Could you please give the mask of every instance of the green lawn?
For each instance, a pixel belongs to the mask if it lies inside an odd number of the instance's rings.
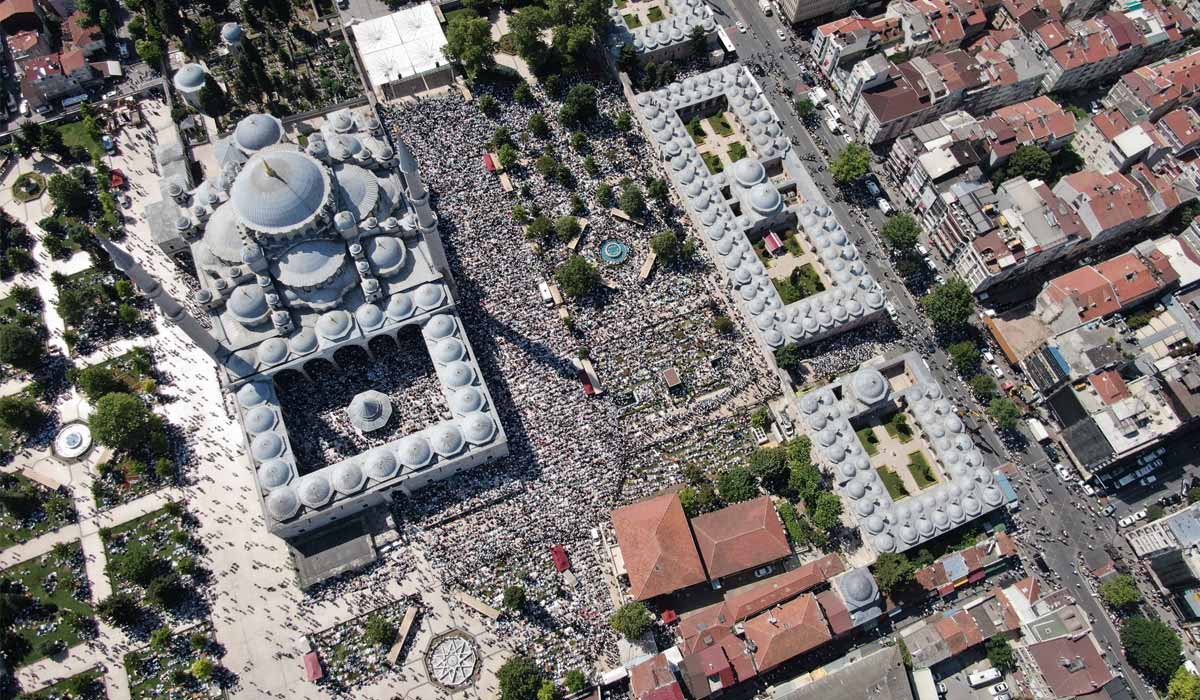
[[[715,132],[724,137],[727,137],[733,134],[733,129],[723,112],[710,117],[707,120]]]
[[[627,6],[628,2],[627,0],[615,0],[615,6],[619,9],[623,9]]]
[[[867,427],[857,431],[858,438],[864,449],[871,456],[876,455],[878,450],[878,440],[874,435],[872,427]]]
[[[817,293],[825,289],[820,280],[819,275],[811,264],[806,264],[798,268],[795,268],[786,279],[771,279],[785,304],[789,304]]]
[[[86,148],[95,156],[103,158],[105,154],[103,147],[99,141],[91,138],[86,129],[82,120],[60,125],[64,145],[68,147],[79,146]]]
[[[912,440],[913,436],[911,427],[907,424],[906,419],[898,418],[904,414],[896,413],[884,424],[885,430],[894,438],[898,440],[903,444]]]
[[[747,148],[741,142],[735,142],[728,148],[728,155],[731,162],[736,162],[748,156]]]
[[[699,118],[694,118],[686,123],[686,128],[694,143],[698,146],[703,145],[707,134],[706,133]]]
[[[702,157],[711,175],[723,172],[723,165],[719,157],[715,154],[709,153],[704,153]]]
[[[895,502],[909,495],[900,478],[895,472],[885,467],[878,467],[877,471],[889,494]]]
[[[920,450],[908,454],[909,461],[907,467],[916,482],[919,489],[923,490],[932,485],[937,483],[937,478],[931,467],[922,452]]]
[[[214,686],[211,681],[206,684],[198,681],[189,674],[190,665],[202,655],[190,647],[189,638],[193,632],[202,632],[212,639],[212,629],[206,625],[171,636],[164,651],[157,651],[148,647],[125,655],[124,660],[130,683],[130,697],[134,700],[161,700],[164,688],[169,688],[167,696],[173,700],[199,700],[209,697],[209,689]]]
[[[69,496],[59,494],[37,484],[17,473],[3,475],[5,489],[19,494],[30,490],[38,496],[38,509],[23,519],[17,517],[7,508],[0,509],[0,548],[5,548],[12,545],[25,542],[33,538],[73,522],[73,504]],[[54,499],[53,505],[47,508],[47,501]]]
[[[83,698],[107,698],[103,685],[103,669],[95,668],[68,678],[34,692],[20,694],[21,700],[79,700]],[[84,690],[86,694],[81,696],[74,693],[74,689],[90,688],[90,691]]]
[[[642,26],[640,21],[637,15],[633,13],[628,14],[624,14],[623,18],[626,24],[629,29],[636,29]]]
[[[655,23],[662,21],[665,17],[663,10],[658,6],[653,6],[647,12],[647,16],[650,22]]]
[[[122,524],[107,531],[107,537],[104,542],[108,561],[109,576],[114,588],[125,591],[136,591],[140,588],[135,583],[124,578],[120,573],[124,568],[124,562],[136,552],[143,551],[150,555],[166,559],[173,565],[189,554],[176,540],[186,537],[188,542],[192,538],[183,526],[182,517],[173,515],[163,508]]]
[[[2,578],[21,583],[30,597],[41,604],[53,603],[58,609],[41,619],[32,620],[24,619],[14,627],[14,632],[25,639],[30,645],[26,654],[17,662],[18,667],[46,657],[45,645],[50,642],[61,641],[67,649],[81,643],[84,639],[76,628],[68,622],[68,614],[74,613],[90,620],[93,616],[87,592],[87,581],[82,569],[82,551],[79,542],[67,546],[66,556],[61,559],[53,552],[27,561],[0,572]]]

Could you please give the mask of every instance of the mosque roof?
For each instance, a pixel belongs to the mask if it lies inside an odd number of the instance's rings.
[[[234,140],[243,151],[254,152],[279,143],[283,135],[282,121],[272,115],[259,113],[250,115],[239,121],[234,130]]]
[[[293,150],[272,150],[255,154],[234,181],[230,194],[232,203],[243,223],[250,228],[268,233],[293,229],[312,219],[328,200],[330,187],[327,175],[319,162],[309,156]]]

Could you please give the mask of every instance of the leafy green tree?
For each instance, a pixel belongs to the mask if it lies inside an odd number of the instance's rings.
[[[1005,672],[1010,671],[1016,668],[1016,661],[1015,654],[1008,640],[1004,637],[994,636],[988,640],[986,647],[988,659],[994,668]]]
[[[396,626],[388,619],[380,615],[372,615],[367,621],[365,633],[364,637],[368,643],[378,646],[384,646],[392,644],[395,640],[397,632]]]
[[[583,690],[587,685],[587,677],[580,669],[572,669],[565,674],[564,684],[569,691],[573,693],[577,693]]]
[[[1103,601],[1111,607],[1119,609],[1132,607],[1141,601],[1142,596],[1133,578],[1126,574],[1111,577],[1100,585],[1099,592]]]
[[[105,395],[112,393],[129,393],[129,386],[123,381],[118,376],[111,368],[101,365],[92,365],[80,370],[75,377],[75,384],[89,401],[95,402]]]
[[[527,105],[533,103],[537,100],[527,82],[521,82],[514,91],[513,97],[518,103]]]
[[[34,399],[25,395],[15,395],[0,398],[0,424],[11,430],[25,434],[31,434],[41,426],[45,418],[45,414]]]
[[[975,343],[969,340],[964,340],[952,344],[948,347],[947,351],[960,375],[968,376],[978,369],[981,358],[979,350]]]
[[[640,188],[631,181],[626,180],[622,182],[619,200],[619,207],[628,215],[632,217],[638,217],[645,211],[645,201],[644,196]]]
[[[501,166],[507,168],[516,163],[519,157],[519,153],[515,146],[506,143],[501,145],[497,150],[497,156],[499,159]]]
[[[596,196],[597,200],[602,206],[611,207],[615,200],[612,187],[606,183],[601,183],[596,190]]]
[[[840,519],[843,509],[841,499],[835,494],[827,491],[816,494],[816,506],[811,515],[813,525],[822,530],[828,531],[839,527],[841,523]]]
[[[461,65],[469,78],[473,80],[493,66],[497,45],[491,36],[491,24],[487,17],[473,16],[473,13],[464,12],[453,15],[446,28],[446,44],[444,51],[447,57]],[[527,85],[522,84],[527,93],[529,89]]]
[[[93,435],[98,442],[118,450],[135,451],[157,442],[161,442],[163,429],[161,419],[150,411],[142,401],[132,395],[114,393],[103,396],[97,403],[95,410],[89,418],[89,427]]]
[[[498,112],[499,104],[497,100],[490,94],[484,94],[478,98],[477,105],[480,111],[484,114],[489,116],[493,116]]]
[[[567,296],[574,298],[586,296],[596,289],[600,282],[599,272],[589,261],[581,256],[573,255],[555,271],[555,280]]]
[[[687,517],[691,518],[717,509],[719,501],[711,483],[706,482],[696,486],[685,486],[679,490],[678,494],[680,498],[681,505]]]
[[[557,688],[553,682],[549,680],[544,680],[538,691],[537,700],[555,700],[558,696]]]
[[[542,678],[542,672],[529,658],[523,655],[516,655],[502,665],[498,673],[501,700],[534,700],[541,686]]]
[[[816,108],[815,104],[808,98],[801,98],[795,101],[795,108],[798,115],[801,119],[805,119],[811,116],[815,112]]]
[[[912,562],[903,554],[885,552],[880,554],[872,568],[874,576],[881,590],[889,594],[903,589],[913,582],[914,568]]]
[[[983,402],[988,402],[995,396],[997,387],[995,381],[991,375],[987,374],[979,374],[971,378],[970,385],[973,392],[978,399]]]
[[[661,178],[653,178],[647,185],[647,195],[653,200],[661,204],[666,204],[669,200],[670,189],[665,180]]]
[[[788,486],[790,490],[794,492],[799,500],[815,509],[817,503],[816,499],[822,486],[822,476],[818,467],[810,462],[801,462],[789,461],[789,475]]]
[[[713,318],[713,327],[716,332],[722,335],[727,335],[732,333],[736,327],[733,322],[727,315],[719,315]]]
[[[666,231],[655,236],[651,240],[651,248],[660,261],[666,266],[672,267],[690,258],[694,253],[694,246],[690,240],[682,240],[672,231]]]
[[[783,447],[764,447],[756,449],[749,457],[748,461],[752,475],[759,479],[765,489],[771,493],[780,493],[787,488],[789,473],[787,462],[787,450]]]
[[[911,214],[901,213],[889,217],[882,228],[881,233],[884,239],[891,248],[897,252],[906,253],[912,251],[919,242],[920,227],[916,220]]]
[[[157,68],[162,66],[164,56],[164,52],[161,43],[147,39],[136,41],[135,46],[137,55],[149,66]]]
[[[1160,686],[1167,684],[1182,664],[1182,647],[1181,640],[1171,628],[1160,620],[1137,616],[1126,619],[1120,631],[1120,638],[1128,659],[1133,666],[1147,676],[1152,684]]]
[[[1002,182],[1017,177],[1023,177],[1028,180],[1048,180],[1053,170],[1053,162],[1052,157],[1046,150],[1039,146],[1030,144],[1026,144],[1018,147],[1002,168],[998,170],[997,182]]]
[[[745,467],[735,466],[722,471],[718,476],[716,482],[717,491],[723,501],[731,504],[750,500],[759,495],[755,479],[751,471]]]
[[[1147,522],[1152,522],[1162,518],[1165,513],[1165,509],[1159,504],[1155,503],[1146,508],[1146,512]]]
[[[1006,397],[998,397],[992,399],[988,407],[988,413],[996,422],[999,427],[1006,430],[1012,430],[1016,428],[1021,415],[1021,413],[1012,400]]]
[[[1172,677],[1167,689],[1166,700],[1200,700],[1200,677],[1181,666]]]
[[[519,611],[523,609],[527,602],[527,597],[525,589],[521,586],[517,585],[513,585],[505,588],[503,592],[503,606],[508,609],[514,611]]]
[[[36,369],[40,366],[44,351],[44,347],[37,333],[30,328],[11,324],[0,325],[0,362],[22,369],[31,371]]]
[[[205,82],[198,95],[201,112],[209,116],[216,117],[225,115],[231,107],[224,91],[211,74],[206,74]]]
[[[125,627],[130,626],[138,622],[142,616],[137,600],[133,595],[123,592],[115,592],[108,597],[98,603],[96,607],[97,614],[109,623]]]
[[[926,314],[934,325],[941,331],[958,329],[965,325],[974,313],[975,305],[969,286],[959,278],[952,278],[943,284],[939,285],[922,299],[922,305]]]
[[[528,121],[528,127],[531,134],[538,138],[544,138],[549,135],[550,130],[549,125],[545,118],[541,113],[535,112],[530,117]]]
[[[554,227],[555,233],[558,239],[563,242],[568,242],[581,235],[581,228],[577,219],[573,216],[563,216],[557,218],[554,223]]]
[[[169,627],[163,626],[154,630],[151,634],[149,642],[150,646],[156,651],[160,652],[164,652],[168,650],[170,641],[173,633]]]
[[[92,205],[92,195],[81,181],[71,173],[56,173],[49,178],[47,190],[56,209],[57,213],[81,218],[86,216]]]
[[[864,176],[869,170],[871,155],[870,150],[861,144],[851,143],[834,159],[830,166],[830,171],[835,181],[841,184],[848,184]]]
[[[596,112],[596,102],[597,92],[595,87],[589,84],[584,83],[575,85],[570,89],[560,109],[559,117],[566,126],[573,126],[585,123],[590,120]]]
[[[1187,493],[1187,498],[1189,506],[1190,505],[1200,501],[1200,486],[1196,486],[1189,489]]]
[[[204,681],[210,679],[215,673],[217,669],[216,663],[207,657],[200,657],[193,661],[190,667],[190,673],[199,680]]]
[[[632,602],[621,606],[614,614],[611,619],[612,627],[630,641],[637,641],[649,629],[652,621],[650,613],[644,604],[640,602]]]
[[[622,133],[629,133],[632,129],[633,124],[631,116],[629,112],[620,112],[615,119],[615,125],[618,131]]]

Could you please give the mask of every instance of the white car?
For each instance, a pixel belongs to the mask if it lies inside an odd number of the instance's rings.
[[[1008,687],[1007,684],[1002,682],[994,685],[990,688],[990,694],[995,695],[999,695],[1000,693],[1004,693],[1008,691]]]
[[[1003,370],[997,365],[993,364],[989,365],[992,372],[998,379],[1005,377]]]
[[[831,117],[826,117],[826,125],[829,132],[835,134],[840,133],[841,130],[840,123]]]
[[[1123,528],[1131,525],[1136,520],[1131,516],[1126,516],[1118,521],[1118,525]]]
[[[1065,482],[1071,481],[1071,473],[1065,465],[1061,463],[1056,463],[1054,468],[1059,477]]]
[[[747,28],[743,21],[738,21],[735,25],[739,32],[740,33],[745,33],[747,30]]]
[[[780,41],[787,41],[787,37],[785,33],[782,28],[777,28],[776,32],[778,37]]]
[[[772,566],[768,565],[755,570],[754,575],[755,578],[761,578],[766,576],[770,574],[773,570]]]
[[[877,205],[881,212],[886,215],[890,214],[893,210],[889,202],[881,197],[877,199]]]

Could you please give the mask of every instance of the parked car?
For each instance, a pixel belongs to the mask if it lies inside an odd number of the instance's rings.
[[[782,28],[777,28],[776,31],[778,37],[780,41],[787,41],[786,35]]]
[[[989,366],[993,374],[998,378],[1004,378],[1004,371],[997,365],[993,364]]]
[[[744,33],[748,30],[744,22],[738,21],[735,26],[740,33]]]
[[[998,695],[1004,693],[1008,691],[1008,687],[1006,683],[1003,682],[996,684],[990,688],[990,694],[994,695]]]
[[[1152,474],[1140,480],[1140,485],[1145,486],[1149,486],[1153,484],[1157,481],[1157,477]]]
[[[893,211],[893,209],[888,201],[881,197],[877,199],[877,205],[883,214],[888,215]]]
[[[1055,464],[1054,468],[1059,477],[1065,482],[1069,482],[1071,478],[1071,473],[1065,465],[1060,462]]]
[[[873,196],[878,197],[881,193],[880,189],[873,179],[867,179],[865,182],[868,192]]]
[[[1115,512],[1116,506],[1110,503],[1101,511],[1101,515],[1106,517],[1111,515]]]
[[[923,245],[919,244],[916,247],[917,253],[923,257],[929,257],[929,251]]]
[[[754,578],[761,578],[767,576],[771,574],[773,570],[773,566],[768,565],[757,569],[754,572]]]

